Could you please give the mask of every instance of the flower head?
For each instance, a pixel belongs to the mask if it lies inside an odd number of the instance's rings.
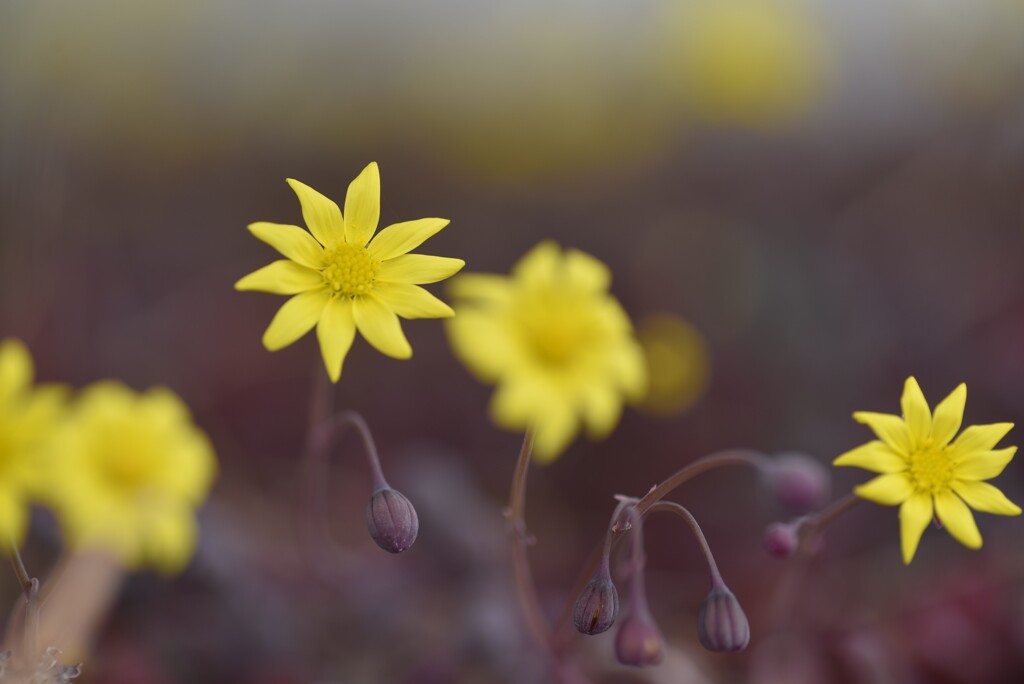
[[[343,362],[353,342],[356,330],[381,353],[398,359],[409,359],[413,353],[397,318],[441,318],[454,316],[452,309],[418,285],[436,282],[449,277],[462,268],[464,260],[408,253],[449,224],[447,219],[427,218],[390,225],[375,235],[380,213],[380,181],[377,163],[369,164],[348,188],[344,216],[336,203],[293,178],[287,180],[299,199],[308,232],[297,226],[260,222],[247,226],[252,233],[287,257],[245,276],[234,285],[239,290],[252,290],[293,296],[281,307],[263,336],[264,346],[272,352],[292,344],[315,326],[327,372],[335,383],[340,377]]]
[[[866,412],[854,413],[855,420],[869,426],[879,438],[843,454],[834,461],[834,465],[859,467],[881,474],[853,491],[862,498],[885,505],[900,505],[901,542],[904,563],[911,562],[925,528],[934,517],[961,543],[972,549],[981,548],[982,540],[970,509],[1002,515],[1020,515],[1021,509],[1010,501],[995,487],[982,481],[998,476],[1014,456],[1017,447],[994,448],[1014,425],[1010,423],[970,426],[953,439],[961,426],[966,398],[966,386],[961,384],[931,412],[917,381],[911,376],[906,382],[901,401],[903,416]]]
[[[54,440],[54,475],[49,497],[71,546],[101,548],[114,554],[130,569],[150,564],[165,572],[176,572],[189,560],[196,543],[195,507],[206,497],[217,467],[209,439],[192,422],[186,405],[167,388],[154,388],[140,394],[114,381],[103,381],[84,389],[69,419]]]
[[[499,384],[490,406],[494,422],[508,429],[522,429],[532,425],[536,432],[535,453],[538,459],[550,460],[562,453],[582,422],[593,439],[607,435],[618,422],[624,400],[638,401],[646,390],[646,373],[642,352],[634,337],[631,322],[615,298],[608,291],[611,276],[605,264],[577,250],[562,251],[554,242],[543,242],[523,257],[514,267],[510,277],[478,274],[462,275],[453,281],[450,290],[460,302],[460,316],[448,322],[449,336],[456,354],[481,381]]]
[[[6,548],[11,542],[21,543],[27,523],[27,503],[45,484],[45,466],[44,445],[65,410],[66,389],[56,385],[32,386],[34,371],[32,359],[28,351],[22,343],[12,338],[0,342],[0,549]]]

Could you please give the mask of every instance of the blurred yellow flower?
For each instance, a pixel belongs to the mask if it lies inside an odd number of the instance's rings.
[[[663,21],[664,64],[666,87],[677,94],[698,117],[716,123],[762,126],[786,122],[801,114],[820,97],[827,73],[829,58],[821,27],[797,0],[697,0],[687,3],[668,3],[669,13]]]
[[[205,499],[216,472],[215,456],[208,438],[192,421],[188,409],[178,396],[167,388],[154,388],[140,394],[115,381],[102,381],[84,389],[66,425],[56,434],[54,445],[54,473],[48,496],[71,547],[99,548],[114,554],[130,569],[151,565],[168,574],[180,570],[187,562],[195,549],[197,533],[193,510]]]
[[[7,549],[11,543],[20,544],[24,536],[27,520],[27,507],[31,498],[46,485],[44,447],[54,427],[63,415],[66,397],[66,389],[56,385],[32,386],[34,374],[33,361],[26,347],[19,340],[7,339],[0,343],[0,549]]]
[[[865,468],[881,475],[854,490],[859,497],[884,505],[900,505],[901,544],[904,562],[910,564],[925,529],[934,516],[961,544],[973,549],[981,548],[982,540],[969,506],[978,511],[1002,515],[1020,515],[1021,509],[1010,501],[995,487],[982,481],[998,476],[1014,456],[1017,447],[993,449],[1012,427],[1011,423],[970,426],[953,439],[961,426],[966,398],[966,386],[961,384],[931,412],[916,380],[911,376],[906,382],[901,401],[903,416],[866,412],[855,412],[854,419],[869,426],[879,438],[843,454],[834,460],[834,465]]]
[[[531,425],[536,432],[535,457],[543,462],[555,459],[566,447],[583,422],[592,438],[604,438],[618,423],[623,402],[641,400],[646,389],[646,373],[641,349],[633,336],[631,321],[609,291],[610,273],[603,263],[577,250],[562,251],[554,242],[544,242],[533,249],[513,267],[510,277],[486,274],[466,274],[453,280],[449,289],[461,307],[459,317],[448,322],[447,330],[455,353],[481,381],[499,385],[491,402],[491,416],[498,425],[510,429],[523,429]]]
[[[704,392],[708,384],[711,370],[710,358],[704,338],[694,326],[679,317],[669,314],[654,314],[641,319],[637,328],[637,336],[643,350],[648,371],[649,385],[648,392],[639,407],[652,413],[667,415],[677,414],[691,408]]]
[[[271,352],[288,346],[315,326],[323,358],[330,380],[337,382],[357,329],[370,344],[384,354],[402,360],[413,354],[397,316],[409,319],[452,317],[452,309],[418,285],[445,280],[463,267],[464,260],[408,253],[450,223],[447,219],[428,218],[389,225],[374,236],[380,215],[380,178],[377,164],[373,162],[351,183],[346,196],[344,218],[337,204],[309,187],[293,179],[287,179],[300,201],[308,232],[297,226],[260,222],[247,226],[253,234],[286,257],[244,277],[235,284],[237,290],[252,290],[294,296],[281,307],[263,336],[263,343]]]

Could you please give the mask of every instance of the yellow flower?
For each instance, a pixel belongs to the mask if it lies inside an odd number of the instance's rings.
[[[671,314],[664,313],[647,316],[638,323],[637,336],[645,355],[648,370],[649,388],[646,396],[639,407],[649,412],[664,415],[674,415],[690,409],[704,393],[709,382],[711,371],[711,364],[706,342],[700,332],[688,322]]]
[[[449,321],[447,328],[455,353],[481,381],[499,385],[491,403],[491,418],[502,427],[520,430],[532,425],[536,432],[535,455],[541,461],[551,461],[562,452],[583,422],[592,438],[603,438],[619,421],[623,400],[637,401],[643,397],[647,385],[643,354],[633,335],[632,323],[615,298],[608,293],[610,274],[605,264],[575,249],[562,252],[554,242],[543,242],[526,255],[514,266],[510,277],[468,273],[453,280],[450,290],[460,302],[460,316]]]
[[[27,523],[27,506],[31,497],[46,485],[44,446],[54,426],[62,417],[66,395],[65,388],[53,384],[32,388],[34,372],[32,358],[23,344],[16,339],[8,339],[0,343],[0,549],[7,549],[11,543],[20,544],[24,536]]]
[[[204,433],[193,424],[188,409],[177,395],[165,388],[154,388],[140,394],[113,380],[93,384],[82,392],[67,424],[56,436],[54,446],[54,476],[49,497],[71,546],[103,549],[115,555],[130,569],[152,564],[165,573],[176,572],[186,564],[195,547],[197,535],[194,510],[206,496],[217,468],[212,447]]]
[[[454,316],[452,309],[418,285],[445,280],[463,267],[464,260],[408,253],[450,223],[446,219],[428,218],[389,225],[374,236],[380,215],[380,181],[377,163],[369,164],[350,185],[346,196],[344,218],[336,203],[295,179],[287,181],[298,196],[309,233],[297,226],[260,222],[247,226],[252,233],[287,257],[252,273],[236,282],[235,289],[294,295],[280,309],[263,336],[264,346],[271,352],[290,345],[315,326],[327,372],[334,383],[340,378],[343,360],[351,346],[357,329],[370,344],[387,356],[407,360],[413,353],[397,318],[441,318]]]
[[[982,540],[969,506],[978,511],[1002,515],[1020,515],[1021,509],[1010,501],[995,487],[982,481],[998,476],[1016,453],[1016,447],[993,449],[1012,427],[1011,423],[970,426],[953,439],[961,426],[966,398],[966,386],[961,384],[931,412],[916,380],[911,376],[906,382],[901,401],[903,416],[866,412],[854,413],[855,420],[869,426],[879,438],[839,456],[833,465],[861,467],[881,475],[854,490],[859,497],[884,505],[900,505],[901,542],[904,562],[910,564],[925,529],[934,516],[959,542],[972,549],[981,548]]]

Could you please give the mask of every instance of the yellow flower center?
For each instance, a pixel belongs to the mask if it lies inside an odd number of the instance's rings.
[[[368,294],[372,291],[380,261],[373,258],[365,248],[357,245],[342,243],[337,248],[326,250],[325,255],[326,266],[321,271],[324,282],[336,293],[351,296]]]
[[[941,447],[937,448],[926,444],[923,448],[910,454],[909,458],[910,462],[909,473],[915,484],[917,490],[934,494],[948,489],[953,473],[953,463],[947,454],[947,450]]]
[[[563,293],[543,292],[524,298],[518,312],[519,322],[526,344],[537,361],[549,367],[565,367],[587,350],[601,338],[601,331],[594,318],[592,303]]]

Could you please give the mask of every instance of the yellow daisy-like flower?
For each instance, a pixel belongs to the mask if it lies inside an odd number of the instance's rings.
[[[237,282],[235,288],[294,296],[281,307],[263,336],[264,347],[272,351],[288,346],[316,326],[321,351],[331,381],[337,382],[357,329],[370,344],[386,355],[400,359],[410,358],[413,353],[397,318],[443,318],[455,315],[450,307],[419,286],[449,278],[464,266],[464,260],[408,253],[450,223],[447,219],[427,218],[390,225],[375,235],[380,215],[380,181],[377,163],[369,164],[347,188],[344,216],[336,203],[293,178],[287,181],[298,196],[309,233],[298,226],[260,222],[247,226],[252,233],[287,257],[252,273]]]
[[[524,429],[531,425],[536,432],[535,457],[543,462],[555,459],[566,447],[583,422],[592,438],[604,437],[617,425],[624,400],[639,401],[647,388],[643,354],[634,337],[631,322],[615,298],[608,292],[611,276],[606,266],[596,259],[575,249],[562,252],[554,242],[540,243],[514,266],[510,277],[486,274],[466,274],[452,281],[450,291],[460,304],[460,316],[448,322],[447,328],[455,353],[481,381],[499,385],[490,405],[493,421],[507,429]]]
[[[970,426],[953,439],[961,426],[966,398],[966,386],[961,384],[931,412],[917,381],[911,376],[906,382],[901,401],[903,416],[868,412],[854,413],[855,420],[869,426],[879,438],[839,456],[833,465],[865,468],[881,475],[854,490],[859,497],[884,505],[900,505],[901,543],[904,563],[911,562],[925,528],[934,517],[961,543],[972,549],[981,548],[982,540],[970,509],[1001,515],[1020,515],[1021,509],[1010,501],[995,487],[982,481],[997,477],[1014,456],[1017,447],[994,448],[1014,425],[1010,423]]]
[[[140,394],[117,382],[103,381],[90,386],[83,391],[67,423],[55,437],[53,481],[48,496],[71,546],[103,549],[115,555],[130,569],[152,564],[165,573],[177,572],[185,565],[195,548],[197,534],[194,511],[207,495],[217,468],[213,449],[205,434],[192,422],[188,409],[178,396],[167,388],[154,388]]]
[[[0,343],[0,549],[7,549],[11,543],[20,544],[25,534],[28,503],[45,484],[45,443],[65,410],[66,389],[56,385],[46,385],[33,388],[34,365],[28,350],[19,340],[8,339]]]

